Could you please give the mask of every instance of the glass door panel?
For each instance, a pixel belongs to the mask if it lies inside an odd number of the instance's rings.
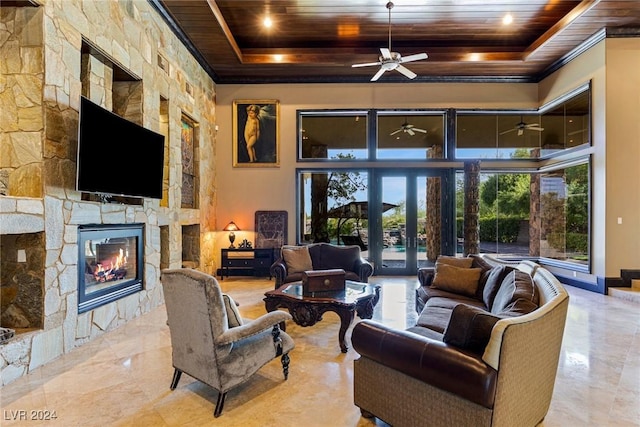
[[[432,260],[441,250],[441,177],[424,171],[384,172],[378,179],[377,192],[375,196],[380,216],[375,232],[380,245],[379,255],[374,256],[376,273],[384,275],[414,275],[420,267],[433,266]]]
[[[382,201],[379,205],[382,216],[382,226],[379,230],[379,237],[382,244],[380,271],[384,270],[388,273],[394,272],[399,273],[403,271],[407,268],[406,247],[407,242],[406,229],[407,220],[406,213],[407,178],[403,176],[383,176],[379,187],[380,191],[380,200]]]

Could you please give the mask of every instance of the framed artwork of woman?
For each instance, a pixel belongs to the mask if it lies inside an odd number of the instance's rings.
[[[233,167],[279,167],[279,100],[235,100],[233,104]]]

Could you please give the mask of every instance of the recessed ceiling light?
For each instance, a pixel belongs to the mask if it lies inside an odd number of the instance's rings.
[[[269,28],[271,28],[273,24],[273,23],[270,17],[268,16],[264,18],[263,23],[264,27]]]
[[[513,16],[509,13],[508,13],[503,17],[502,21],[503,25],[510,25],[513,21]]]

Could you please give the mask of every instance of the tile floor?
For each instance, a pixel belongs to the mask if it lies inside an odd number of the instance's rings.
[[[361,418],[359,411],[352,403],[352,364],[357,355],[352,349],[345,354],[341,353],[337,341],[339,319],[334,313],[326,313],[322,321],[311,327],[303,328],[291,323],[287,329],[297,344],[292,353],[289,380],[284,382],[279,360],[275,360],[261,369],[253,379],[229,393],[221,417],[214,419],[212,413],[218,393],[185,375],[175,391],[168,390],[172,375],[170,340],[164,307],[159,308],[65,355],[0,389],[1,397],[0,425],[5,426],[220,426],[386,426],[381,422]],[[636,303],[567,286],[571,298],[560,363],[552,404],[543,426],[640,426],[640,306]],[[371,281],[382,285],[382,298],[375,311],[374,319],[401,328],[415,321],[413,292],[417,284],[415,278],[373,277]],[[262,296],[274,283],[267,280],[231,278],[221,282],[224,291],[230,293],[239,303],[242,317],[253,318],[265,312]],[[46,415],[55,412],[57,419],[45,422],[33,420],[32,416]],[[18,420],[24,413],[26,420]]]

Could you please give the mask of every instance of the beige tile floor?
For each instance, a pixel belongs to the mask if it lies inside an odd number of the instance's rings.
[[[214,419],[212,415],[218,393],[185,375],[175,391],[168,390],[172,375],[170,343],[164,307],[159,308],[65,355],[0,389],[2,410],[0,421],[1,426],[244,426],[369,426],[386,424],[362,418],[352,402],[352,364],[357,355],[352,349],[341,354],[337,340],[339,321],[335,313],[327,313],[319,324],[305,328],[290,323],[287,329],[297,344],[292,353],[289,380],[284,382],[279,360],[275,360],[261,369],[253,379],[229,393],[221,417]],[[571,299],[553,402],[543,426],[640,426],[640,306],[636,303],[567,286]],[[401,328],[415,321],[413,309],[413,291],[417,284],[415,278],[375,277],[371,281],[382,285],[382,298],[375,311],[374,319]],[[265,312],[262,296],[274,283],[267,280],[230,278],[222,281],[222,288],[238,300],[242,317],[253,318]],[[31,415],[43,415],[47,411],[55,412],[56,420],[45,422],[31,420]],[[28,420],[13,420],[25,413]]]

